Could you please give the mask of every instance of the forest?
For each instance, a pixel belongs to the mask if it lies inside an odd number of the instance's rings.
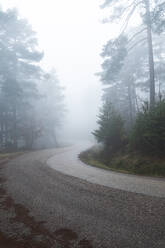
[[[99,148],[83,153],[82,159],[93,164],[101,164],[101,166],[124,171],[143,174],[165,174],[165,164],[164,160],[165,148],[165,88],[164,84],[165,76],[165,47],[164,43],[165,33],[165,3],[160,0],[135,0],[127,1],[105,0],[100,8],[109,10],[109,16],[104,19],[102,23],[116,23],[121,26],[119,34],[115,38],[111,38],[102,48],[101,56],[102,60],[101,69],[96,75],[102,83],[103,92],[102,97],[102,106],[97,122],[97,127],[92,133],[96,141],[100,144]],[[58,79],[55,68],[46,71],[42,65],[44,53],[39,46],[36,33],[26,19],[19,16],[17,9],[0,10],[0,57],[1,61],[0,72],[0,148],[1,152],[12,152],[16,151],[49,148],[58,146],[58,134],[63,122],[67,126],[65,122],[66,112],[64,89]],[[137,18],[136,25],[132,25],[132,18]],[[89,113],[84,99],[84,110]],[[82,128],[80,132],[84,133]]]
[[[0,248],[165,248],[165,0],[37,0],[5,0],[0,2]]]
[[[26,150],[37,148],[48,148],[57,146],[57,135],[56,135],[64,117],[65,110],[64,97],[64,89],[61,87],[54,68],[49,71],[45,71],[40,65],[45,54],[39,49],[37,36],[28,21],[20,17],[16,9],[9,9],[5,11],[1,10],[0,13],[0,93],[0,151],[16,151],[21,149]]]
[[[94,165],[133,173],[157,175],[165,175],[165,162],[164,158],[165,152],[165,88],[164,84],[165,76],[165,47],[164,43],[165,19],[165,2],[144,0],[120,1],[106,0],[101,8],[109,8],[110,16],[103,21],[108,22],[116,22],[121,24],[121,33],[114,39],[109,40],[104,46],[101,55],[103,59],[102,70],[98,75],[104,87],[102,99],[103,106],[98,117],[98,129],[92,132],[98,142],[102,144],[99,149],[89,151],[81,155],[82,159]],[[136,14],[140,20],[136,27],[131,27],[131,19]]]

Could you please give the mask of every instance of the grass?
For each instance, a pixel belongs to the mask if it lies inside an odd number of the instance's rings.
[[[109,158],[105,158],[102,152],[101,153],[98,149],[92,148],[86,151],[81,153],[79,156],[81,160],[85,163],[102,169],[115,171],[123,173],[140,175],[165,177],[165,158],[161,157],[147,156],[137,152],[118,153],[113,156],[113,157]]]
[[[12,159],[13,159],[23,154],[25,152],[13,152],[11,153],[0,153],[0,164],[3,164],[11,160]]]

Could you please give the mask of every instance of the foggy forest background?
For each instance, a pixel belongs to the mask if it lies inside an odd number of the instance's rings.
[[[120,33],[113,39],[108,40],[104,46],[101,53],[102,61],[100,72],[94,72],[103,84],[102,104],[102,108],[98,117],[98,125],[95,131],[89,129],[89,137],[91,132],[98,142],[102,144],[102,148],[101,153],[97,154],[98,158],[106,164],[110,162],[113,156],[119,153],[126,154],[134,151],[138,151],[149,156],[154,153],[155,156],[163,157],[165,150],[165,102],[164,98],[165,90],[164,84],[165,76],[165,49],[164,40],[165,36],[164,32],[165,28],[165,3],[160,0],[133,0],[129,1],[111,0],[106,0],[100,7],[109,9],[109,16],[104,18],[103,23],[110,22],[114,22],[119,24],[121,28]],[[55,68],[45,71],[41,65],[44,54],[39,48],[36,34],[27,20],[20,17],[17,9],[10,9],[6,10],[0,9],[0,16],[0,133],[0,145],[1,151],[16,151],[22,149],[27,149],[57,147],[60,136],[60,127],[65,126],[67,113],[67,107],[65,104],[65,92],[58,79]],[[136,27],[132,27],[131,22],[132,16],[138,16],[138,22]],[[163,167],[158,169],[164,171]],[[88,114],[88,107],[85,112]]]

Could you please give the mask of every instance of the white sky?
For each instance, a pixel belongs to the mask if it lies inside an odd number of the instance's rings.
[[[101,21],[105,16],[99,5],[103,2],[99,0],[21,0],[3,0],[1,3],[3,8],[12,7],[17,7],[21,16],[27,18],[37,33],[40,47],[44,50],[45,56],[43,63],[46,68],[54,66],[61,82],[66,88],[66,94],[70,117],[76,126],[81,121],[86,126],[90,125],[87,121],[86,117],[89,117],[88,121],[93,123],[97,112],[101,94],[101,84],[98,78],[93,74],[99,71],[101,62],[100,53],[103,45],[116,34],[117,27],[109,24],[102,24]],[[84,116],[83,120],[79,117],[83,115]],[[74,117],[76,114],[77,120],[75,121]],[[90,98],[89,91],[91,95],[91,101]],[[76,108],[79,107],[80,111]],[[89,105],[87,108],[87,102]]]

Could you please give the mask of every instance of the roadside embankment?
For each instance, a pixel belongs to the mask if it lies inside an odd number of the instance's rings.
[[[81,161],[89,165],[107,170],[111,170],[124,173],[148,176],[165,177],[165,157],[147,156],[145,155],[137,152],[117,153],[112,157],[105,156],[105,154],[100,150],[95,147],[93,147],[81,153],[80,153],[79,157]]]

